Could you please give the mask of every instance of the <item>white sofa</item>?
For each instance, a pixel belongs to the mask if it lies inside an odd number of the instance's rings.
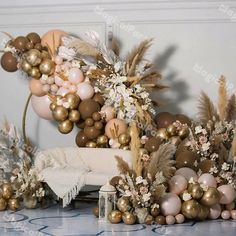
[[[94,148],[88,148],[68,147],[65,148],[57,148],[49,149],[39,152],[35,160],[35,165],[38,170],[42,173],[47,172],[55,173],[55,175],[60,175],[62,178],[63,173],[60,169],[68,168],[77,169],[85,168],[89,170],[85,177],[85,185],[96,185],[100,186],[106,184],[107,180],[120,173],[117,168],[117,163],[115,157],[116,155],[121,157],[131,165],[131,151],[121,150],[122,149]],[[63,155],[60,154],[62,151]]]

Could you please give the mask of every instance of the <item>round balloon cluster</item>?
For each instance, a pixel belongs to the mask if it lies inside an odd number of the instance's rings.
[[[0,207],[0,211],[6,210],[8,207],[11,210],[15,211],[20,208],[20,203],[18,199],[13,197],[13,189],[10,183],[4,183],[1,187]]]

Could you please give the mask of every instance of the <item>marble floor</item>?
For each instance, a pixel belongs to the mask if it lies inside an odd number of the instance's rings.
[[[94,206],[94,203],[90,203],[78,202],[75,208],[71,206],[63,209],[63,208],[56,204],[50,206],[44,209],[39,208],[34,210],[22,209],[16,212],[8,211],[0,212],[0,236],[11,236],[15,235],[24,236],[28,235],[35,236],[47,235],[60,236],[93,236],[98,235],[105,236],[109,235],[120,236],[137,236],[166,235],[175,236],[179,235],[183,236],[198,236],[200,235],[217,236],[225,235],[230,236],[236,236],[236,221],[230,220],[225,221],[220,220],[201,222],[189,222],[181,225],[163,226],[155,225],[157,226],[136,225],[130,226],[122,224],[115,225],[108,223],[101,223],[92,215],[91,210]]]

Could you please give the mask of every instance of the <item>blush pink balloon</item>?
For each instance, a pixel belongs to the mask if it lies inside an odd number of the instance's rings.
[[[69,77],[68,75],[69,80],[72,84],[76,84],[80,83],[84,81],[84,77],[83,73],[80,69],[76,68],[71,68],[69,71]]]
[[[236,210],[232,210],[231,213],[231,218],[234,220],[236,220]]]
[[[172,177],[169,182],[169,188],[170,192],[174,193],[178,195],[184,191],[187,187],[188,184],[186,178],[184,176],[180,175],[176,175]]]
[[[230,211],[234,209],[235,209],[235,203],[233,202],[230,203],[225,205],[225,209]]]
[[[34,95],[31,98],[31,104],[33,109],[38,116],[44,119],[49,120],[53,120],[52,111],[51,112],[50,107],[51,101],[47,95],[46,96],[38,97]]]
[[[230,211],[226,210],[224,210],[223,212],[222,210],[221,216],[223,219],[228,220],[229,219],[231,215]]]
[[[222,204],[229,204],[233,202],[235,200],[236,196],[236,192],[234,188],[230,185],[222,185],[217,188],[220,193],[221,193],[221,197],[220,202]]]
[[[181,201],[179,197],[174,193],[166,193],[164,197],[161,200],[161,211],[164,216],[170,215],[175,216],[180,212],[181,208]]]
[[[61,56],[56,56],[54,60],[57,65],[61,65],[63,62],[63,58],[59,57]]]
[[[107,137],[111,139],[112,138],[117,138],[120,134],[125,133],[127,130],[127,125],[124,120],[118,119],[112,119],[106,124],[105,129],[105,133],[107,136]],[[115,127],[118,127],[118,129],[116,133],[116,135],[117,137],[113,137],[113,132],[111,132],[115,130]]]
[[[63,87],[67,89],[70,88],[71,84],[69,81],[64,81],[62,85]]]
[[[168,225],[172,225],[175,224],[175,220],[176,221],[174,216],[170,215],[166,216],[166,222]]]
[[[190,168],[186,167],[185,167],[178,169],[175,173],[175,175],[181,175],[185,177],[187,181],[189,181],[191,177],[192,177],[194,181],[197,181],[198,177],[195,171]]]
[[[64,80],[59,77],[60,76],[55,76],[55,84],[61,87],[63,84]]]
[[[210,187],[215,187],[216,189],[217,184],[215,179],[214,176],[208,173],[205,173],[203,174],[199,177],[198,182],[201,184],[203,184]]]
[[[180,214],[179,214],[175,216],[176,221],[179,225],[180,224],[184,223],[185,219],[184,215]]]
[[[71,91],[69,91],[69,90],[63,87],[62,87],[58,89],[57,94],[58,95],[64,96]]]
[[[216,219],[220,217],[222,211],[221,208],[220,204],[215,204],[217,205],[212,206],[209,211],[208,218],[211,219]]]
[[[93,97],[94,93],[94,88],[91,86],[92,85],[86,82],[84,82],[80,83],[77,87],[77,94],[80,98],[81,100],[85,100]]]
[[[75,93],[77,91],[77,87],[75,85],[71,85],[69,89],[71,91],[69,92]]]
[[[29,88],[32,94],[39,97],[45,96],[46,94],[43,89],[43,86],[40,80],[32,79],[29,82]]]
[[[101,109],[101,113],[104,117],[105,115],[105,118],[106,122],[107,122],[112,119],[115,118],[116,115],[115,112],[114,108],[111,106],[104,105]]]

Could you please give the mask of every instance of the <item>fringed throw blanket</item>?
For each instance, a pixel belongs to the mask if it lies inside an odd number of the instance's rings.
[[[55,149],[49,151],[51,152],[44,152],[40,153],[36,159],[35,165],[39,170],[44,182],[46,182],[56,195],[63,200],[63,207],[67,206],[71,201],[73,199],[78,195],[80,190],[85,184],[85,179],[88,172],[90,172],[90,168],[84,163],[82,159],[78,156],[74,159],[74,163],[72,163],[67,159],[71,159],[71,156],[68,156],[60,147]]]

